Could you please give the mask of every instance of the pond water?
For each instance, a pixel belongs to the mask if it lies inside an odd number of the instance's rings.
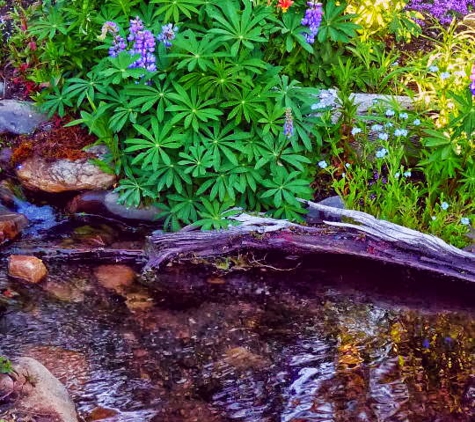
[[[15,281],[0,272],[0,292],[15,291],[18,295],[0,300],[0,353],[8,356],[25,355],[35,357],[44,364],[68,387],[84,421],[240,421],[244,422],[365,421],[472,421],[475,417],[475,374],[474,370],[475,332],[475,287],[390,266],[380,266],[350,259],[322,256],[298,262],[299,270],[278,272],[270,266],[297,266],[294,256],[274,258],[268,267],[225,275],[192,264],[166,267],[153,277],[139,278],[135,284],[118,293],[102,287],[94,276],[97,265],[50,265],[47,283],[31,286]]]

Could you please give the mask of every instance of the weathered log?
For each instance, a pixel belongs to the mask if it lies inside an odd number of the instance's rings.
[[[286,221],[241,214],[233,219],[242,223],[238,226],[231,226],[229,229],[205,232],[190,230],[164,234],[158,233],[150,237],[150,245],[147,252],[150,258],[145,270],[156,270],[165,263],[174,260],[186,260],[194,258],[209,258],[254,250],[269,251],[278,251],[295,255],[324,254],[335,254],[360,257],[366,259],[400,265],[469,281],[475,281],[475,254],[460,250],[431,235],[427,235],[383,220],[379,220],[368,214],[362,212],[338,209],[305,201],[307,205],[331,216],[345,217],[350,222],[335,222],[325,221],[323,226],[311,227],[294,224]]]

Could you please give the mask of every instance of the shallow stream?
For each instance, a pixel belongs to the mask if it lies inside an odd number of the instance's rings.
[[[323,256],[302,262],[296,271],[278,271],[268,268],[224,275],[192,265],[168,267],[152,279],[140,279],[119,294],[100,285],[94,276],[97,265],[50,265],[48,280],[41,285],[27,286],[0,273],[0,292],[17,292],[16,296],[3,299],[0,314],[1,353],[8,356],[25,355],[35,357],[51,370],[68,388],[84,421],[240,421],[279,422],[329,421],[472,421],[475,417],[475,374],[474,370],[475,332],[475,287],[413,273],[395,267],[370,265],[360,261]],[[274,263],[288,261],[294,266],[293,257],[282,258]]]

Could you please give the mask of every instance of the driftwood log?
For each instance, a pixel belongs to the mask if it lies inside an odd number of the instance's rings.
[[[475,254],[458,249],[433,236],[424,234],[383,220],[379,220],[368,214],[361,212],[334,208],[304,200],[308,207],[317,210],[328,219],[340,219],[340,221],[325,221],[319,226],[305,226],[285,221],[243,214],[233,218],[241,223],[226,230],[202,231],[187,228],[175,233],[161,233],[157,231],[148,238],[147,247],[143,250],[130,250],[99,248],[81,249],[56,249],[36,247],[32,248],[13,247],[3,250],[3,254],[24,254],[35,255],[47,261],[56,260],[132,262],[143,265],[145,271],[156,271],[169,262],[181,262],[201,258],[207,260],[217,259],[222,257],[256,251],[276,251],[291,255],[334,254],[358,257],[370,260],[400,265],[420,270],[426,270],[442,275],[468,281],[475,281]]]
[[[277,220],[242,214],[234,218],[242,224],[224,230],[204,232],[200,231],[183,231],[166,234],[155,234],[150,237],[149,259],[145,270],[156,270],[166,262],[198,257],[205,258],[227,255],[238,252],[257,250],[283,252],[294,255],[325,254],[335,254],[360,257],[370,260],[396,264],[420,270],[427,270],[441,275],[469,281],[475,281],[475,254],[461,250],[448,244],[436,237],[381,220],[363,212],[333,208],[308,201],[304,201],[307,205],[330,217],[344,218],[345,222],[324,221],[323,225],[312,227],[294,224],[284,220]]]

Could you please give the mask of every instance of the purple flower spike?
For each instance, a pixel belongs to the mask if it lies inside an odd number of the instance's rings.
[[[305,33],[304,36],[308,44],[313,44],[315,41],[315,37],[317,36],[318,32],[323,16],[323,12],[322,3],[314,1],[310,1],[306,3],[308,7],[305,13],[305,15],[301,22],[302,26],[306,26],[310,29],[310,33]]]
[[[284,134],[287,138],[291,138],[293,136],[294,132],[293,119],[292,112],[291,108],[287,108],[285,114],[284,133]]]
[[[162,32],[157,36],[157,40],[165,45],[165,47],[169,48],[172,46],[172,42],[175,38],[176,36],[176,32],[178,32],[178,27],[173,25],[174,24],[170,23],[169,24],[162,26]]]

